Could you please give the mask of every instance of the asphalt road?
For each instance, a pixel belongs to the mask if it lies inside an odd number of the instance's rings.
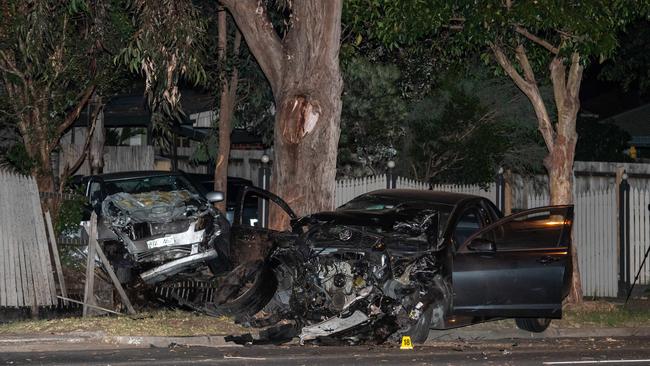
[[[156,365],[160,366],[175,365],[310,365],[399,365],[403,364],[450,365],[563,365],[571,364],[590,365],[650,365],[650,338],[646,337],[624,338],[552,339],[537,340],[436,342],[421,346],[416,346],[414,350],[402,350],[392,345],[370,346],[263,346],[211,348],[201,347],[140,348],[120,349],[104,349],[89,350],[0,353],[0,365]]]

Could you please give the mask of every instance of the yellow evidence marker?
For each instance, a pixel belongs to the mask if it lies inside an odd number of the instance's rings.
[[[413,350],[413,347],[410,336],[403,336],[402,338],[400,350]]]

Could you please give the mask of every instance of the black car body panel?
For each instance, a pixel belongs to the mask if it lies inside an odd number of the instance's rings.
[[[561,317],[561,303],[570,285],[569,281],[571,271],[570,236],[573,214],[573,206],[554,206],[528,210],[502,219],[474,234],[461,244],[454,257],[453,265],[454,309],[455,314],[469,314],[479,316],[520,317],[543,317],[550,318]],[[494,244],[492,248],[484,249],[472,247],[474,242]]]
[[[301,335],[302,342],[323,336],[357,337],[360,333],[378,340],[401,334],[408,334],[423,321],[433,328],[443,329],[492,318],[511,317],[561,317],[561,301],[567,294],[571,275],[570,234],[573,212],[572,206],[544,207],[503,218],[497,207],[487,199],[475,196],[441,192],[406,190],[380,190],[360,196],[335,211],[317,213],[293,221],[293,245],[274,246],[266,262],[275,268],[278,289],[271,303],[275,309],[305,325]]]

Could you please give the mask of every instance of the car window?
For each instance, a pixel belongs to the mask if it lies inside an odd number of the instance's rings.
[[[134,194],[135,193],[142,193],[156,191],[161,191],[165,192],[179,190],[186,190],[194,194],[200,194],[197,188],[192,185],[189,181],[182,176],[178,175],[167,175],[163,176],[142,177],[138,178],[109,181],[105,182],[105,189],[108,195],[110,195],[121,192]]]
[[[288,221],[296,218],[295,214],[287,204],[280,198],[265,190],[254,187],[244,187],[242,191],[239,195],[237,204],[235,208],[234,216],[241,215],[238,217],[234,217],[234,224],[250,227],[268,227],[270,217],[274,215],[280,215]],[[266,216],[261,214],[266,211]]]
[[[96,206],[102,202],[104,198],[101,189],[101,183],[96,181],[91,181],[89,187],[88,197],[90,202],[93,207]]]
[[[460,217],[454,229],[453,237],[457,247],[466,241],[465,240],[478,231],[481,227],[481,221],[480,217],[479,212],[476,208],[470,208],[465,211]]]
[[[558,246],[564,230],[564,215],[561,214],[558,209],[550,208],[548,210],[536,211],[526,215],[516,216],[497,225],[493,228],[480,235],[481,238],[493,241],[495,242],[497,251],[510,250],[518,250],[542,248],[553,248]]]
[[[247,194],[244,201],[242,216],[242,224],[245,226],[258,227],[262,225],[261,219],[259,213],[261,208],[260,205],[263,202],[267,202],[267,200],[263,200],[254,194]],[[234,222],[235,209],[237,202],[239,191],[235,191],[231,194],[230,190],[229,190],[226,215],[231,224]]]

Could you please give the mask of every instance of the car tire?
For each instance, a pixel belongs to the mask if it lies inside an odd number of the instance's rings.
[[[245,316],[251,316],[259,311],[266,306],[276,292],[277,286],[277,281],[273,271],[264,265],[255,275],[254,280],[250,287],[234,299],[225,303],[218,305],[217,308],[221,313],[238,317]]]
[[[430,330],[431,323],[433,314],[433,307],[430,307],[423,312],[416,323],[414,324],[402,334],[405,336],[409,336],[412,343],[419,344],[423,343],[427,340]]]
[[[542,332],[547,329],[550,324],[551,320],[550,318],[518,318],[514,320],[516,321],[517,328],[524,330],[537,333]]]

